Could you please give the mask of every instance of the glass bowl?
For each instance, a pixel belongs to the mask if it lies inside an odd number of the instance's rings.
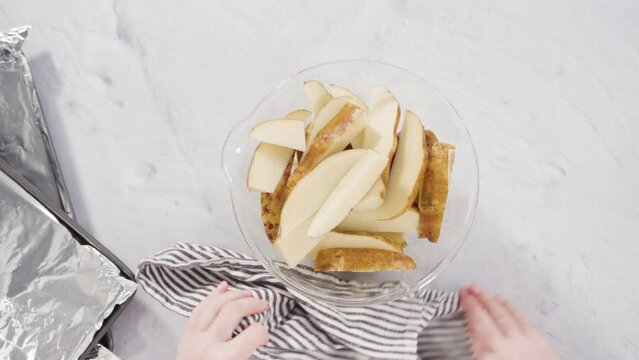
[[[284,283],[289,289],[309,298],[333,305],[348,306],[367,306],[391,301],[426,286],[440,274],[459,251],[472,226],[478,201],[479,183],[478,165],[472,140],[459,115],[451,103],[430,84],[416,75],[399,67],[372,61],[348,60],[317,65],[302,71],[280,84],[261,101],[247,118],[232,129],[225,142],[222,157],[232,199],[234,213],[240,232],[254,255],[269,272]],[[289,268],[267,239],[262,226],[259,193],[247,191],[247,173],[257,142],[249,138],[249,132],[256,124],[268,119],[279,118],[295,108],[309,108],[302,84],[308,80],[318,80],[325,84],[339,84],[353,91],[366,102],[371,86],[383,86],[393,93],[399,101],[402,111],[411,110],[419,116],[427,129],[433,130],[441,141],[453,144],[457,146],[442,231],[438,243],[431,243],[424,239],[417,239],[415,234],[408,235],[409,245],[403,250],[416,261],[417,270],[362,273],[331,273],[343,281],[335,282],[325,276],[315,277],[309,276],[309,261],[293,269]]]

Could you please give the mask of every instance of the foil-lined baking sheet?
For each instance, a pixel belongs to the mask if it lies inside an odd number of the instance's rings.
[[[32,76],[25,56],[22,51],[22,47],[29,34],[30,28],[25,26],[13,29],[5,33],[0,33],[0,158],[6,162],[15,170],[35,187],[69,215],[73,215],[72,208],[51,141]]]
[[[0,359],[22,360],[27,359],[77,359],[89,346],[95,333],[113,310],[115,306],[124,302],[135,293],[136,284],[120,275],[120,270],[92,246],[79,244],[67,227],[61,224],[53,214],[4,172],[0,171],[0,278]]]
[[[133,294],[136,285],[119,276],[116,266],[90,246],[81,246],[74,240],[68,241],[70,234],[61,235],[62,224],[37,228],[45,218],[56,224],[55,218],[33,198],[22,197],[32,207],[10,209],[15,200],[5,198],[8,193],[5,185],[0,191],[0,359],[77,359],[87,348],[104,320],[111,312],[114,306]],[[45,196],[52,205],[73,216],[73,211],[41,108],[33,79],[22,47],[29,34],[30,27],[20,27],[0,34],[0,158]],[[25,209],[40,209],[40,217],[31,218],[33,212]],[[82,271],[75,279],[74,271]]]

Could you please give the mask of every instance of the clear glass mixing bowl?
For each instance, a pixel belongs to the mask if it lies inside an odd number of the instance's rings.
[[[231,130],[225,142],[223,152],[223,164],[229,184],[235,218],[241,233],[254,255],[271,274],[282,281],[288,288],[310,298],[334,305],[351,306],[366,306],[390,301],[426,286],[439,275],[459,251],[472,225],[477,207],[479,187],[478,165],[472,140],[459,115],[449,101],[425,80],[402,68],[378,62],[357,60],[348,60],[317,65],[302,71],[280,84],[261,101],[248,117]],[[408,236],[409,243],[404,252],[415,260],[418,269],[407,271],[360,273],[332,273],[339,278],[345,280],[344,284],[320,281],[308,276],[308,271],[303,268],[290,269],[284,264],[281,257],[270,244],[264,232],[261,220],[259,193],[248,192],[246,180],[249,167],[257,142],[249,138],[249,132],[256,124],[268,119],[279,118],[293,109],[309,107],[303,88],[303,83],[308,80],[318,80],[325,84],[338,84],[350,89],[366,101],[371,87],[377,85],[387,88],[398,98],[402,111],[411,110],[421,118],[426,128],[433,130],[441,141],[453,144],[457,147],[442,232],[438,243],[433,244],[412,234]],[[351,280],[368,285],[364,292]]]

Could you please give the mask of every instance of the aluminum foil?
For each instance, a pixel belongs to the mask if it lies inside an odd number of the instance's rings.
[[[88,347],[95,333],[117,304],[121,304],[135,292],[136,284],[120,276],[119,270],[93,247],[80,245],[67,228],[58,222],[55,216],[51,213],[6,174],[0,170],[0,346],[0,359],[22,360],[27,359],[77,359]]]
[[[98,360],[119,360],[121,359],[112,353],[106,348],[100,345],[99,345],[97,349],[97,354],[95,358],[93,359]]]
[[[6,162],[22,176],[67,213],[73,215],[71,204],[68,197],[65,184],[59,168],[54,149],[50,140],[48,129],[42,112],[37,93],[25,56],[21,50],[23,45],[29,34],[30,27],[20,27],[0,34],[0,158]]]

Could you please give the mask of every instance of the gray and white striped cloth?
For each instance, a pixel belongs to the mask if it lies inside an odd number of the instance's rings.
[[[192,309],[214,288],[222,281],[227,281],[232,289],[250,290],[258,297],[270,302],[270,311],[244,319],[236,331],[238,333],[255,321],[265,325],[269,331],[269,342],[253,354],[257,357],[263,359],[467,359],[471,357],[465,330],[465,320],[459,306],[457,293],[448,293],[431,289],[419,291],[403,298],[386,304],[363,307],[336,307],[320,303],[297,293],[289,291],[280,281],[272,276],[255,260],[243,254],[220,248],[178,243],[173,247],[142,261],[138,268],[137,279],[142,288],[169,309],[188,317]],[[298,266],[297,270],[322,281],[344,282],[330,275],[314,273],[310,268]]]

